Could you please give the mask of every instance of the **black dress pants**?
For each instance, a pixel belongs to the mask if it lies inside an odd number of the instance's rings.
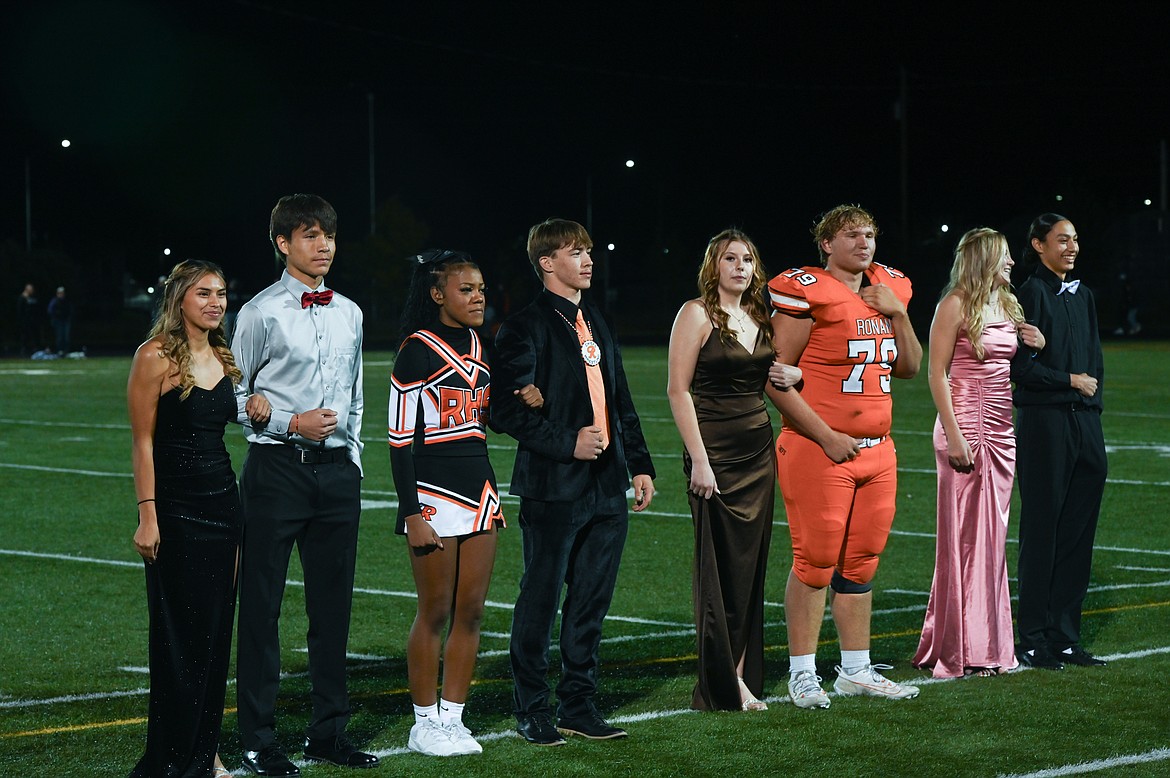
[[[343,733],[350,715],[346,683],[346,659],[360,510],[360,470],[341,451],[334,462],[301,464],[298,451],[291,446],[252,444],[242,471],[240,492],[244,516],[244,532],[240,573],[237,669],[238,723],[244,749],[257,751],[275,743],[275,710],[280,668],[279,618],[291,551],[295,542],[304,573],[306,611],[309,624],[307,639],[313,717],[305,733],[312,738],[329,738]]]
[[[1080,643],[1081,609],[1089,583],[1094,540],[1107,473],[1107,462],[1099,410],[1068,403],[1058,406],[1051,405],[1019,407],[1017,415],[1017,471],[1022,506],[1019,526],[1018,591],[1018,626],[1022,651],[1047,646],[1055,652]]]
[[[625,495],[603,496],[594,484],[575,502],[546,502],[522,497],[519,521],[522,530],[524,571],[512,621],[510,654],[514,685],[514,703],[516,716],[551,712],[547,677],[551,636],[563,588],[566,592],[561,610],[560,644],[562,673],[556,690],[559,717],[575,718],[591,714],[597,686],[602,623],[611,603],[628,527],[628,510]]]

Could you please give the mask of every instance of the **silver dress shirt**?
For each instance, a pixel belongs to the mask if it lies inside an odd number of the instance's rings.
[[[260,392],[272,405],[271,419],[263,433],[244,428],[248,442],[263,444],[291,444],[306,448],[347,448],[349,458],[361,469],[362,442],[360,438],[363,409],[363,370],[362,361],[363,315],[357,304],[335,292],[330,304],[301,307],[301,293],[325,290],[325,285],[314,291],[284,271],[280,279],[245,304],[238,315],[231,349],[242,374],[241,386],[249,393]],[[328,408],[338,413],[338,425],[333,435],[319,443],[288,432],[293,415],[318,408]]]

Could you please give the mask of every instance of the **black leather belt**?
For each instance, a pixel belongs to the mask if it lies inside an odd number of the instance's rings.
[[[347,459],[347,448],[321,449],[308,449],[297,447],[294,449],[298,456],[300,464],[317,464],[341,462]]]
[[[1084,413],[1088,412],[1101,413],[1101,408],[1083,403],[1074,401],[1075,402],[1067,402],[1027,405],[1019,406],[1020,410],[1028,409],[1043,410],[1049,409],[1062,412],[1077,413]]]
[[[285,444],[280,445],[262,444],[254,444],[265,450],[270,450],[301,464],[320,464],[341,462],[348,459],[348,450],[344,447],[328,449],[311,449]]]

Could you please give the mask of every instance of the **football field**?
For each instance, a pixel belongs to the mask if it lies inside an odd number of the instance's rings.
[[[351,737],[383,760],[377,775],[747,776],[1170,776],[1170,343],[1107,343],[1104,426],[1110,465],[1083,625],[1086,648],[1110,662],[1106,668],[1071,667],[1061,672],[1025,670],[998,677],[936,682],[909,665],[922,623],[934,563],[935,479],[931,434],[934,416],[925,374],[894,384],[894,431],[899,457],[898,515],[875,582],[872,661],[893,664],[889,677],[922,685],[920,697],[906,701],[835,697],[829,710],[799,710],[788,703],[783,591],[791,557],[782,501],[778,498],[766,590],[766,712],[701,714],[688,710],[696,665],[691,594],[692,531],[681,470],[681,445],[667,406],[665,348],[628,348],[623,356],[630,384],[658,472],[657,494],[649,510],[634,515],[603,643],[599,706],[631,736],[611,743],[571,739],[565,747],[542,750],[514,734],[507,650],[511,611],[521,571],[516,499],[504,500],[510,527],[503,531],[485,618],[479,664],[464,718],[485,748],[481,756],[425,758],[405,750],[413,715],[406,688],[405,641],[415,611],[405,540],[393,534],[396,503],[385,444],[387,390],[393,354],[366,352],[363,510],[350,641]],[[125,396],[128,357],[46,362],[0,361],[0,776],[118,776],[127,774],[143,750],[147,701],[147,615],[142,563],[130,544],[136,521]],[[281,621],[283,679],[278,706],[278,743],[297,759],[309,708],[302,574],[294,554]],[[221,754],[229,768],[240,770],[234,682],[229,681]],[[501,487],[510,479],[515,443],[503,435],[487,439]],[[832,621],[826,620],[817,667],[830,689],[838,653]],[[247,448],[239,428],[228,428],[228,443],[238,475]],[[1015,592],[1017,498],[1006,552]],[[304,776],[353,775],[340,767],[303,765]]]

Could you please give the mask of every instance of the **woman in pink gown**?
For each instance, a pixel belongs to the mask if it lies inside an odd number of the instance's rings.
[[[1004,235],[985,227],[967,232],[957,245],[950,281],[937,308],[930,332],[929,383],[938,414],[933,436],[938,477],[936,565],[922,633],[913,665],[931,669],[935,678],[998,674],[1016,667],[1005,549],[1015,458],[1009,364],[1021,339],[1027,348],[1043,348],[1043,338],[1035,327],[1024,323],[1021,307],[1009,288],[1012,262]]]

